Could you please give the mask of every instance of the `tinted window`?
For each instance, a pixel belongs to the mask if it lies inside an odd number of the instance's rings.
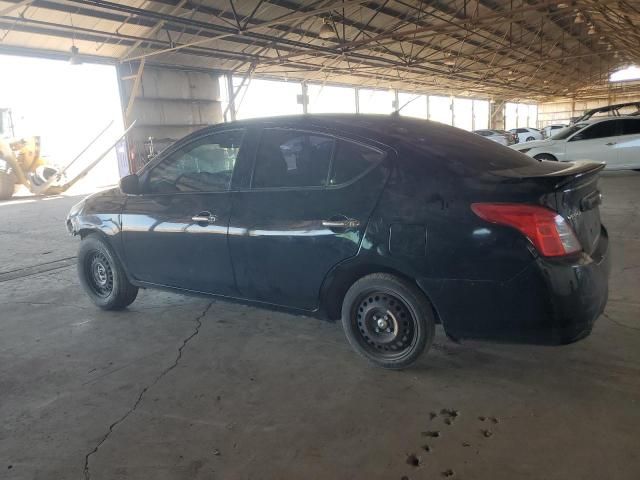
[[[625,135],[636,134],[640,134],[640,119],[629,119],[625,120],[621,120],[622,126],[622,134]]]
[[[523,128],[520,128],[515,131],[518,133],[528,133],[528,130]]]
[[[303,132],[275,129],[265,129],[262,135],[261,142],[257,153],[252,186],[256,188],[283,187],[302,187],[326,185],[328,177],[330,162],[335,142],[333,138],[325,136]]]
[[[241,144],[244,131],[240,130],[217,133],[185,145],[162,161],[150,171],[148,179],[148,190],[153,193],[166,193],[212,191],[224,191],[229,189],[234,166]]]
[[[562,140],[567,138],[577,132],[590,125],[586,123],[579,123],[568,127],[555,134],[552,138],[554,140]]]
[[[345,183],[360,175],[381,161],[384,157],[385,153],[379,150],[359,144],[340,140],[338,143],[332,169],[331,182],[332,185]]]
[[[490,131],[486,130],[480,130],[473,132],[475,133],[482,136],[490,136],[494,134]]]
[[[579,140],[586,140],[602,138],[606,137],[615,136],[616,134],[617,121],[614,120],[610,121],[603,121],[595,124],[585,129],[577,134],[571,139],[572,141]]]

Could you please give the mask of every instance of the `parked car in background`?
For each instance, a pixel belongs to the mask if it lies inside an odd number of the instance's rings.
[[[541,160],[573,161],[578,160],[591,160],[605,163],[607,169],[640,169],[640,117],[632,116],[628,117],[610,117],[596,118],[575,124],[561,130],[548,140],[529,142],[523,145],[515,145],[511,147],[536,159]]]
[[[560,130],[567,127],[569,125],[559,124],[552,124],[554,125],[549,125],[545,126],[542,130],[543,138],[549,138],[559,131]]]
[[[584,162],[568,165],[555,162],[539,162],[470,133],[438,123],[400,117],[365,115],[310,115],[238,121],[206,128],[183,138],[151,160],[138,174],[123,177],[119,187],[92,195],[71,208],[66,227],[81,239],[77,261],[79,280],[93,303],[106,310],[123,309],[134,301],[140,288],[158,288],[215,297],[341,321],[348,341],[358,353],[379,366],[395,369],[406,367],[433,343],[436,322],[453,338],[478,337],[554,343],[572,342],[587,335],[606,304],[610,261],[607,230],[600,224],[598,179],[602,164]]]
[[[511,133],[502,130],[488,129],[481,130],[476,130],[472,132],[502,145],[507,146],[514,145],[517,141],[517,136]]]
[[[537,129],[525,127],[517,128],[509,130],[512,133],[518,137],[518,143],[522,143],[531,141],[536,140],[540,140],[544,138],[541,131]]]

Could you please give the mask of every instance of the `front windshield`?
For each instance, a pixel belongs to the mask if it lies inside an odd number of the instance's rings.
[[[572,125],[568,127],[564,128],[551,137],[551,140],[563,140],[589,125],[588,123],[577,123],[579,124]]]

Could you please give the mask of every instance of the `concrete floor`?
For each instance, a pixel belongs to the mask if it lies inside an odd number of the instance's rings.
[[[79,287],[72,261],[79,242],[67,236],[62,222],[75,197],[0,203],[0,292],[0,478],[17,479],[321,479],[429,479],[442,478],[471,479],[640,479],[640,174],[607,174],[601,183],[605,196],[603,216],[612,238],[614,259],[609,306],[589,339],[564,347],[518,346],[476,342],[452,343],[439,331],[433,350],[414,368],[403,372],[389,372],[370,367],[349,349],[339,326],[311,319],[153,291],[144,291],[129,310],[113,314],[95,309]],[[441,409],[454,409],[460,414],[448,425]]]

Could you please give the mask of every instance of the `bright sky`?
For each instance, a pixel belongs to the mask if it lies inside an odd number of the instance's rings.
[[[303,113],[302,105],[297,102],[297,97],[302,94],[302,85],[298,82],[271,81],[252,79],[236,97],[238,119]],[[488,128],[489,102],[485,100],[475,100],[459,98],[454,99],[454,113],[451,108],[451,96],[429,96],[429,110],[432,120],[451,124],[455,114],[455,126],[471,131],[473,123],[472,117],[475,113],[475,129]],[[355,88],[329,85],[309,84],[307,93],[309,98],[308,113],[356,113]],[[387,89],[369,89],[361,88],[358,95],[360,113],[390,114],[393,110],[394,92]],[[427,118],[427,96],[400,92],[398,98],[402,115]],[[223,93],[223,109],[227,107],[226,81],[221,79],[221,89]],[[242,77],[234,77],[234,84],[237,88],[242,82]]]
[[[2,70],[0,77],[0,107],[11,108],[17,136],[41,135],[42,152],[45,157],[58,166],[66,165],[113,119],[115,124],[96,145],[72,167],[85,165],[98,156],[122,132],[123,126],[116,72],[114,66],[89,64],[71,65],[65,61],[40,59],[0,55]],[[89,183],[98,186],[116,183],[118,178],[116,157],[112,154],[103,160],[83,183],[86,190],[90,190]]]
[[[611,82],[623,81],[634,80],[640,79],[640,67],[634,65],[626,68],[613,73],[610,77]]]

